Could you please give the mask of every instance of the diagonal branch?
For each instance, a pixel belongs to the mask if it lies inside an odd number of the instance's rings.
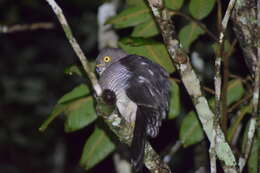
[[[101,94],[101,88],[98,83],[97,79],[94,73],[90,70],[90,66],[86,57],[80,47],[77,41],[74,37],[69,26],[65,17],[63,14],[62,10],[57,4],[55,1],[56,0],[46,0],[52,8],[56,15],[67,37],[71,45],[78,57],[83,67],[89,78],[96,93],[99,97]]]
[[[126,121],[125,120],[122,116],[118,115],[117,111],[109,111],[115,109],[110,107],[112,106],[105,104],[104,101],[99,98],[97,100],[98,104],[97,105],[97,114],[102,117],[111,130],[113,131],[120,141],[128,145],[131,145],[132,138],[133,136],[134,126]],[[155,151],[150,144],[150,143],[146,142],[145,150],[144,163],[151,173],[171,173],[171,171],[167,164],[163,162],[163,161],[160,157]]]
[[[213,131],[216,135],[216,153],[219,159],[224,162],[225,167],[224,168],[225,172],[236,172],[236,161],[233,153],[230,147],[226,141],[224,135],[218,123],[214,128],[213,124],[215,115],[214,114],[209,107],[208,103],[204,95],[202,94],[201,89],[200,82],[191,65],[188,57],[180,47],[180,43],[177,39],[174,28],[170,17],[168,13],[164,8],[162,0],[147,0],[149,4],[155,18],[161,30],[162,35],[165,43],[168,49],[170,55],[181,76],[183,83],[192,99],[193,103],[195,107],[204,130],[210,142],[214,141],[213,136]]]
[[[215,75],[214,79],[215,93],[215,114],[213,122],[214,129],[216,129],[219,124],[219,122],[220,118],[225,120],[223,124],[227,124],[226,123],[227,120],[222,111],[222,106],[221,91],[222,80],[221,73],[221,61],[224,57],[224,35],[231,13],[232,10],[236,1],[237,0],[230,0],[229,4],[224,17],[221,24],[221,31],[219,37],[219,44],[220,46],[219,53],[217,53],[217,56],[215,60]],[[216,149],[217,137],[215,131],[213,131],[213,139],[210,145],[209,154],[210,152],[210,159],[211,171],[212,173],[216,173],[216,162],[215,153]],[[226,126],[224,126],[224,133],[226,130]]]
[[[111,130],[117,135],[120,141],[129,145],[131,143],[133,131],[133,127],[132,124],[128,123],[116,112],[111,113],[111,106],[103,102],[101,95],[102,91],[95,75],[90,69],[89,64],[79,45],[73,35],[60,7],[56,3],[54,0],[46,0],[50,5],[58,18],[58,19],[61,24],[65,34],[83,66],[83,67],[91,81],[93,87],[97,95],[97,105],[96,109],[98,115],[102,117]],[[144,163],[149,170],[153,173],[171,173],[171,171],[167,164],[164,163],[160,157],[151,146],[150,143],[147,143],[145,149]]]
[[[234,24],[233,28],[238,39],[244,55],[243,57],[247,65],[254,77],[254,87],[253,91],[252,104],[253,108],[252,115],[249,122],[249,128],[247,136],[247,140],[245,148],[245,152],[243,154],[239,159],[239,171],[242,172],[247,161],[248,161],[248,157],[252,147],[253,137],[254,139],[256,128],[256,121],[259,116],[259,103],[260,69],[260,38],[255,36],[260,34],[260,1],[250,0],[239,1],[235,6],[234,11],[232,14],[232,19]]]
[[[222,81],[221,74],[221,60],[225,58],[224,55],[224,34],[226,30],[229,19],[231,15],[231,12],[235,4],[236,0],[230,0],[229,4],[224,17],[221,24],[221,31],[219,36],[219,40],[220,50],[215,60],[215,72],[216,70],[214,81],[216,96],[215,94],[216,108],[216,114],[217,122],[221,117],[221,125],[225,124],[224,125],[224,129],[222,125],[223,130],[226,131],[226,122],[227,120],[222,111],[221,99],[221,85]]]

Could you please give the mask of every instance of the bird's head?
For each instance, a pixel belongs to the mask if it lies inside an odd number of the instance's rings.
[[[118,48],[104,48],[99,54],[96,60],[96,70],[99,75],[100,75],[112,64],[116,62],[122,58],[126,57],[128,54],[122,50]]]

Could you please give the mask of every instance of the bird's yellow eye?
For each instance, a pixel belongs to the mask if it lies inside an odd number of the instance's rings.
[[[108,56],[104,56],[103,59],[104,62],[107,63],[111,61],[111,57]]]

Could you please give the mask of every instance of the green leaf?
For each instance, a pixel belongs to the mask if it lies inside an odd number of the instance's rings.
[[[173,80],[171,80],[171,94],[170,105],[170,109],[168,118],[171,119],[175,118],[176,117],[180,114],[180,92],[179,87],[175,81]]]
[[[150,19],[145,22],[136,26],[133,31],[131,35],[133,37],[143,37],[145,38],[154,36],[158,34],[159,34],[159,30],[154,20],[152,19]]]
[[[202,19],[209,15],[209,14],[212,10],[215,4],[215,0],[190,0],[189,4],[188,5],[188,6],[190,13],[194,18],[202,20],[200,19]]]
[[[75,101],[69,104],[65,112],[66,116],[65,125],[65,131],[68,132],[72,132],[81,129],[86,126],[88,125],[97,119],[97,116],[95,111],[93,98],[91,96],[87,96],[89,97],[82,98]]]
[[[51,113],[48,117],[43,123],[40,127],[39,130],[40,131],[42,132],[46,130],[50,123],[58,116],[63,113],[66,109],[66,105],[62,105],[56,104]]]
[[[260,156],[259,158],[260,153],[260,149],[259,151],[260,145],[260,141],[255,137],[252,144],[252,148],[248,159],[247,165],[248,173],[259,173],[258,171],[260,167],[259,162]]]
[[[250,120],[246,122],[245,131],[244,129],[242,140],[241,153],[244,154],[246,150],[246,145],[248,141],[248,134],[249,128]]]
[[[174,66],[173,66],[166,48],[164,44],[148,39],[138,38],[124,38],[119,41],[119,46],[127,52],[131,54],[135,54],[137,55],[144,56],[159,64],[163,67],[170,73],[174,72]]]
[[[86,96],[91,93],[90,92],[89,88],[86,85],[82,84],[76,87],[71,91],[66,94],[61,98],[59,99],[58,104],[60,104],[72,101],[76,99],[78,99]]]
[[[139,5],[140,6],[141,5],[145,5],[145,1],[143,0],[127,0],[127,4],[128,6],[132,6],[136,5],[134,6]]]
[[[184,0],[164,0],[165,6],[167,8],[174,10],[178,10],[182,7]]]
[[[146,6],[138,5],[140,6],[132,6],[127,8],[117,15],[111,18],[107,21],[108,24],[112,24],[115,28],[124,28],[128,27],[135,26],[144,22],[150,19],[152,19],[152,15],[151,15],[148,7]]]
[[[241,81],[242,80],[236,79],[232,80],[231,80],[228,85],[227,100],[227,105],[230,105],[235,102],[242,98],[243,95],[245,91]]]
[[[86,169],[87,170],[91,169],[93,167],[100,162],[105,158],[112,152],[114,151],[115,147],[115,145],[114,144],[102,129],[96,128],[95,130],[88,139],[84,146],[80,161],[80,165]]]
[[[190,46],[198,37],[204,33],[204,29],[203,31],[196,23],[193,22],[189,24],[184,26],[180,31],[178,35],[178,36],[183,47],[186,51],[188,51],[190,47]]]
[[[66,115],[65,126],[65,131],[68,132],[74,131],[82,128],[86,126],[92,122],[97,118],[93,103],[93,98],[89,96],[90,92],[89,88],[86,85],[82,84],[73,89],[73,90],[64,95],[62,98],[60,98],[58,102],[53,109],[52,112],[44,122],[39,129],[40,131],[44,131],[53,120],[59,115],[63,113]]]
[[[184,147],[187,147],[193,144],[200,142],[204,137],[203,131],[200,124],[198,119],[197,118],[196,114],[194,111],[190,111],[185,117],[182,122],[180,130],[180,138]]]
[[[240,109],[239,114],[239,115],[235,117],[235,120],[231,123],[231,127],[228,130],[227,136],[227,140],[231,143],[232,140],[236,131],[237,130],[240,123],[242,121],[246,114],[252,111],[252,106],[253,105],[249,104],[245,106]]]
[[[235,80],[232,80],[228,82],[227,95],[227,105],[229,106],[233,103],[239,100],[240,99],[241,99],[245,92],[241,80],[237,79],[233,79]],[[210,107],[214,109],[215,105],[215,99],[213,98],[211,98],[209,102],[210,106]]]
[[[73,90],[63,96],[58,102],[58,104],[66,104],[66,109],[64,112],[66,116],[65,125],[65,130],[66,132],[70,132],[81,129],[86,126],[93,122],[97,117],[93,103],[93,98],[89,96],[90,92],[89,88],[86,85],[82,84],[73,89]]]
[[[229,41],[227,40],[225,40],[224,45],[224,52],[226,52],[230,51],[231,47],[231,45]],[[215,43],[212,45],[213,51],[214,49],[215,54],[218,54],[220,52],[220,48],[219,44]]]

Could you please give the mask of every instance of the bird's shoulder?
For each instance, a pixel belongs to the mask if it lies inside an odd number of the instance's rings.
[[[136,103],[142,105],[152,105],[156,107],[160,106],[162,102],[161,101],[165,99],[167,100],[169,89],[168,73],[159,65],[144,57],[136,55],[129,55],[118,62],[129,71],[131,75],[128,80],[128,86],[126,89],[127,96]]]
[[[168,73],[164,70],[164,68],[160,66],[161,65],[155,63],[149,59],[145,57],[137,55],[129,55],[124,58],[120,59],[119,63],[123,66],[127,68],[129,71],[134,73],[134,75],[141,75],[141,74],[148,77],[149,76],[157,76],[159,75],[164,77],[168,77]]]

